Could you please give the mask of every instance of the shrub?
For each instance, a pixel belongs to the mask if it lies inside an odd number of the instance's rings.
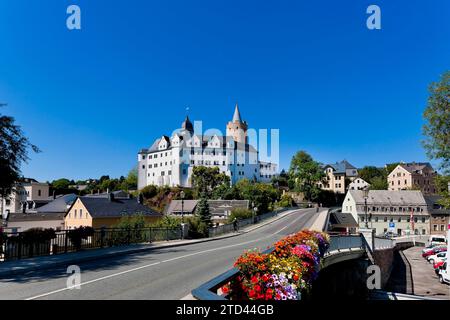
[[[88,237],[93,236],[95,231],[92,227],[86,227],[82,226],[76,229],[69,230],[67,235],[72,244],[75,248],[77,251],[81,250],[82,245],[82,241],[88,239]]]
[[[158,189],[156,186],[152,185],[149,185],[145,187],[141,190],[141,193],[145,200],[146,199],[150,199],[154,197],[158,194]]]
[[[145,224],[146,224],[145,218],[143,214],[137,214],[133,215],[123,216],[119,221],[117,225],[115,225],[115,228],[126,229],[140,229],[145,228]]]
[[[150,225],[150,227],[159,228],[177,228],[181,226],[181,222],[182,222],[180,217],[166,216],[163,217],[163,218],[154,223]]]
[[[233,209],[228,219],[228,222],[231,223],[233,222],[235,218],[239,220],[247,219],[252,217],[253,213],[252,210],[248,209],[240,208],[237,208]]]
[[[283,195],[278,203],[277,202],[277,207],[284,208],[292,207],[294,206],[294,202],[293,198],[289,195],[285,194],[286,195]]]
[[[193,238],[194,239],[208,237],[209,235],[209,228],[207,224],[203,223],[199,217],[195,216],[194,217],[190,217],[187,219],[187,223],[189,223],[189,235],[188,233],[189,238]]]

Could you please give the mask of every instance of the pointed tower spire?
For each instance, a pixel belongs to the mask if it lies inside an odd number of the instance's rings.
[[[233,118],[233,122],[239,122],[241,123],[242,121],[239,109],[238,103],[236,103],[235,110]]]

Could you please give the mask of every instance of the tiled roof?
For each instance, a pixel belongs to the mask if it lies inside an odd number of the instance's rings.
[[[137,199],[117,199],[111,200],[107,198],[89,197],[79,197],[79,198],[88,211],[90,215],[94,218],[120,217],[138,214],[142,214],[146,216],[161,216],[161,214],[156,212],[145,206],[139,203]]]
[[[44,214],[51,213],[63,213],[67,212],[68,209],[77,198],[77,195],[73,194],[69,194],[62,196],[43,206],[37,209],[37,212],[40,213]]]
[[[426,205],[425,199],[421,191],[410,190],[399,191],[377,190],[370,190],[368,195],[368,199],[367,201],[368,205],[387,205],[410,206],[422,206]],[[358,205],[364,204],[364,191],[358,190],[350,190],[349,192],[353,197]]]

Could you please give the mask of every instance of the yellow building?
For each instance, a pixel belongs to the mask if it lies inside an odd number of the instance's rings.
[[[116,198],[112,192],[103,197],[94,197],[92,196],[80,197],[74,202],[64,218],[64,225],[65,229],[74,229],[83,226],[87,226],[95,228],[109,228],[113,227],[119,222],[122,217],[135,215],[139,214],[143,215],[147,223],[152,223],[160,219],[162,215],[141,204],[138,199],[128,198]]]

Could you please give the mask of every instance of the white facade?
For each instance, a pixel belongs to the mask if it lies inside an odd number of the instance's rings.
[[[44,204],[49,202],[49,185],[45,183],[40,183],[35,180],[31,179],[23,179],[25,180],[20,182],[15,185],[15,190],[8,197],[4,198],[0,197],[0,208],[3,210],[0,213],[3,218],[7,218],[8,214],[13,213],[33,210],[40,205],[44,203]]]
[[[218,167],[221,172],[229,176],[232,184],[244,178],[257,181],[268,182],[278,173],[276,164],[260,162],[258,151],[252,146],[241,141],[247,141],[246,134],[247,124],[241,120],[237,105],[233,121],[228,123],[227,132],[230,136],[220,136],[216,135],[208,136],[194,134],[192,123],[186,118],[180,130],[171,137],[163,136],[155,141],[149,149],[141,150],[138,155],[138,190],[148,185],[191,187],[192,170],[195,166]],[[235,133],[230,125],[235,125]]]
[[[377,235],[381,235],[386,232],[391,231],[400,235],[411,233],[412,234],[424,235],[430,233],[430,217],[426,201],[420,191],[398,191],[376,190],[370,190],[367,199],[364,198],[364,191],[358,190],[349,190],[346,195],[342,205],[342,212],[352,214],[353,218],[357,221],[360,228],[365,228],[367,218],[367,223],[370,229],[375,229]]]
[[[360,178],[356,178],[356,179],[352,181],[349,185],[348,190],[363,190],[366,188],[370,187],[370,184],[364,180]]]

